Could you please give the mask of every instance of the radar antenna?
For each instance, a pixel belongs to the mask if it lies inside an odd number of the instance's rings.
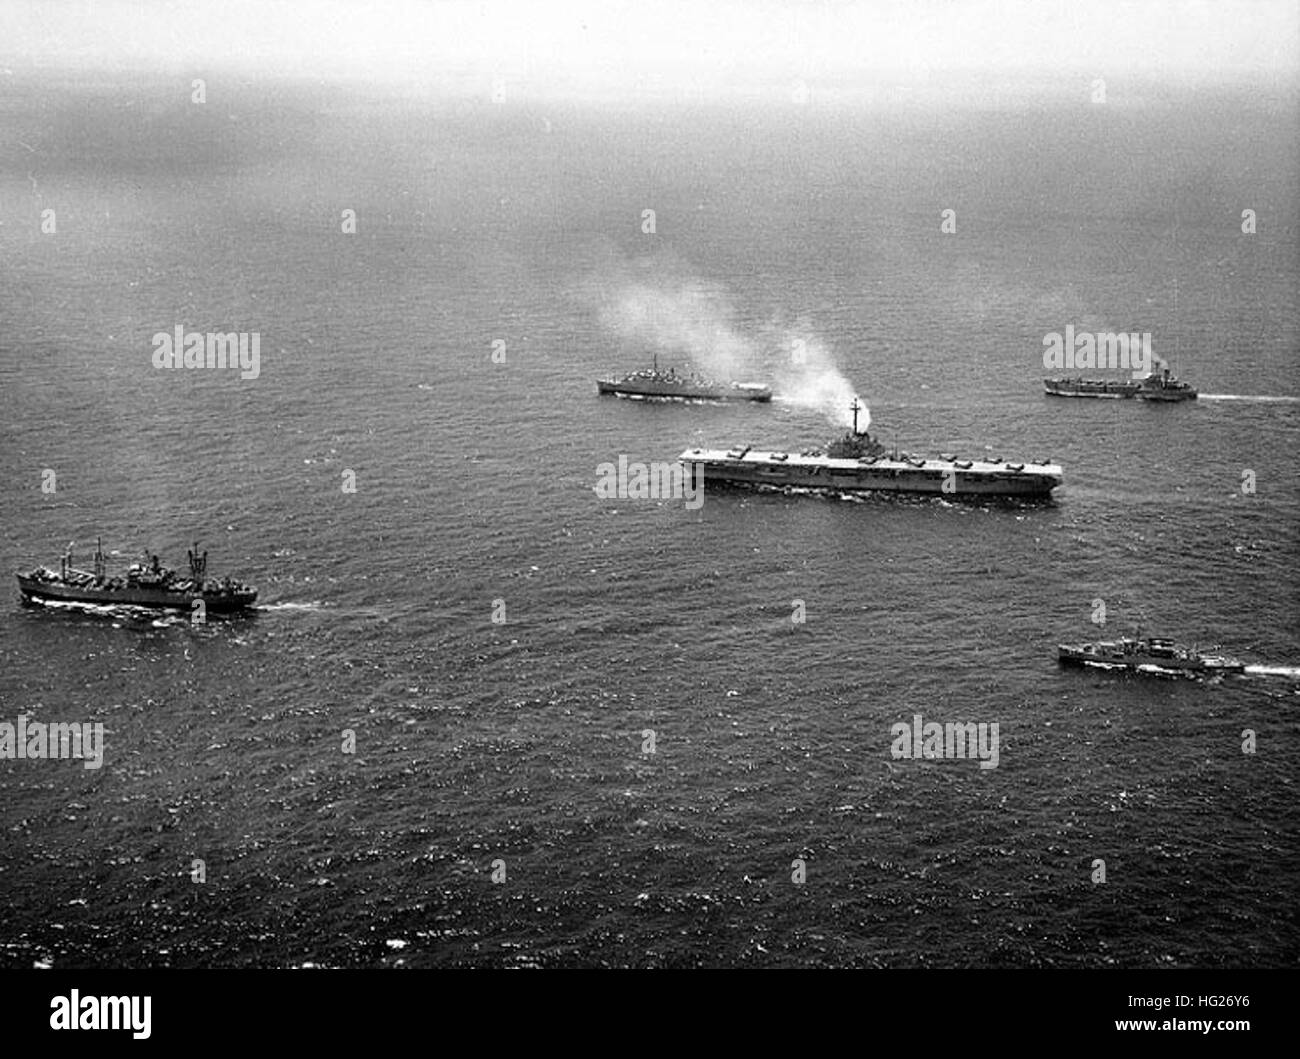
[[[192,579],[201,585],[205,579],[206,573],[207,554],[206,550],[200,555],[198,548],[198,541],[194,541],[193,550],[188,551],[190,570]]]

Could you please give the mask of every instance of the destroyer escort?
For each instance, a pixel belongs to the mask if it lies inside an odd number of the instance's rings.
[[[694,373],[679,374],[672,368],[665,372],[659,370],[656,355],[652,369],[637,371],[618,379],[601,379],[597,381],[598,392],[602,394],[641,398],[771,402],[773,393],[769,387],[756,383],[728,382],[714,380]]]
[[[1194,647],[1187,647],[1168,639],[1132,637],[1124,637],[1116,641],[1105,641],[1068,645],[1058,645],[1058,659],[1061,665],[1125,669],[1142,672],[1211,673],[1239,673],[1245,671],[1244,663],[1222,655],[1202,653]]]
[[[93,572],[74,568],[71,544],[62,556],[59,571],[41,567],[27,574],[17,574],[20,591],[25,601],[47,601],[150,608],[191,610],[195,601],[201,600],[206,611],[215,613],[236,611],[252,606],[258,594],[256,589],[229,578],[211,579],[207,577],[207,551],[199,555],[197,543],[188,553],[190,576],[184,577],[160,565],[156,554],[148,564],[133,563],[124,576],[108,576],[102,547],[97,539]]]
[[[1045,391],[1048,395],[1064,397],[1112,399],[1135,398],[1151,401],[1176,402],[1197,399],[1197,391],[1188,384],[1170,375],[1169,369],[1165,367],[1161,372],[1152,372],[1140,379],[1129,379],[1047,378],[1043,379]]]
[[[1000,459],[966,460],[947,453],[936,459],[892,452],[857,426],[861,404],[855,399],[850,406],[853,416],[853,430],[828,444],[825,450],[814,449],[797,454],[775,451],[754,451],[749,445],[728,450],[690,449],[677,458],[687,471],[707,483],[783,488],[793,487],[836,492],[875,492],[943,495],[951,498],[978,497],[1047,498],[1063,479],[1062,467],[1051,462],[1019,463]]]

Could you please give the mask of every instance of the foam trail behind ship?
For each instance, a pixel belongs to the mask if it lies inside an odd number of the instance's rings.
[[[1198,399],[1204,401],[1234,401],[1264,403],[1282,403],[1295,404],[1300,403],[1300,397],[1288,396],[1244,395],[1218,394],[1208,394],[1202,393],[1198,395]]]
[[[1295,680],[1300,680],[1300,667],[1294,666],[1279,666],[1247,665],[1244,670],[1245,674],[1254,675],[1284,677]]]

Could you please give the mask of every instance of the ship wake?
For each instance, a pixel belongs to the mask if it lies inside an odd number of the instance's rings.
[[[1249,675],[1254,675],[1286,678],[1293,680],[1300,680],[1300,667],[1294,666],[1281,666],[1247,665],[1244,672]]]
[[[1204,401],[1235,401],[1255,403],[1274,403],[1295,404],[1300,403],[1300,397],[1290,396],[1214,394],[1213,394],[1200,393],[1198,399]]]
[[[158,627],[175,624],[189,624],[191,619],[187,612],[161,614],[157,609],[124,604],[100,604],[84,601],[37,599],[24,600],[25,605],[42,608],[48,611],[107,618],[137,624],[151,624]]]

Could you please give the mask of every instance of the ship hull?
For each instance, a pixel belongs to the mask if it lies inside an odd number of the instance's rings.
[[[1071,379],[1059,378],[1043,380],[1046,394],[1060,397],[1102,399],[1122,399],[1139,398],[1144,400],[1173,403],[1196,399],[1198,391],[1176,380],[1162,381],[1148,377],[1142,380]]]
[[[1047,499],[1062,480],[1060,468],[1052,464],[1032,465],[1022,471],[1002,465],[981,462],[964,468],[946,460],[918,460],[921,466],[903,461],[878,460],[870,465],[856,460],[787,456],[782,460],[769,453],[747,453],[742,456],[707,450],[690,450],[678,458],[691,475],[702,475],[706,487],[710,484],[748,487],[795,488],[841,493],[877,493],[926,495],[954,499],[999,497],[1033,499]]]
[[[1139,383],[1098,381],[1085,380],[1081,382],[1074,380],[1044,380],[1045,391],[1048,395],[1072,398],[1115,399],[1130,399],[1137,396],[1141,387]]]
[[[770,402],[772,398],[771,389],[756,385],[739,385],[732,387],[698,387],[687,384],[671,385],[651,382],[599,380],[597,384],[599,393],[606,395],[649,398],[751,402]]]
[[[200,592],[179,592],[141,586],[131,586],[110,590],[92,586],[82,587],[18,576],[19,589],[25,600],[94,604],[102,606],[129,606],[156,609],[192,610],[194,600],[202,599],[207,613],[228,613],[245,609],[253,605],[257,597],[256,590],[226,593]]]
[[[1229,659],[1162,657],[1143,655],[1139,656],[1086,651],[1082,649],[1063,646],[1058,649],[1058,658],[1061,665],[1082,667],[1089,666],[1112,668],[1122,668],[1132,672],[1156,669],[1173,672],[1194,673],[1244,673],[1245,664]]]

